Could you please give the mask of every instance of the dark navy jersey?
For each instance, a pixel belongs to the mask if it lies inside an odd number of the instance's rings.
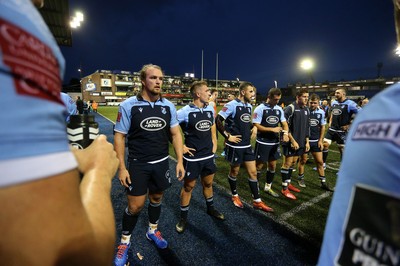
[[[169,151],[168,152],[169,144],[170,128],[178,125],[175,106],[165,98],[161,98],[155,102],[149,102],[145,100],[139,95],[129,98],[121,103],[115,127],[115,131],[120,133],[127,134],[129,155],[127,160],[136,160],[142,162],[154,162],[168,157]]]
[[[332,102],[331,107],[331,113],[332,115],[331,124],[330,128],[334,130],[342,130],[341,126],[345,126],[350,124],[352,115],[358,113],[359,108],[355,102],[351,100],[347,99],[346,98],[343,102],[339,102],[336,100]]]
[[[280,106],[276,105],[271,108],[269,104],[265,102],[256,107],[253,116],[253,123],[257,123],[264,127],[273,128],[280,126],[281,123],[286,121],[283,110]],[[279,134],[272,132],[262,132],[258,131],[257,136],[257,141],[279,144]]]
[[[240,148],[250,147],[251,129],[252,125],[251,120],[252,106],[248,103],[242,103],[239,99],[235,99],[225,104],[221,111],[218,114],[225,119],[224,127],[227,132],[232,135],[241,135],[241,142],[237,143],[232,143],[227,140],[227,145]]]
[[[326,125],[325,114],[325,112],[321,109],[320,108],[316,108],[314,111],[310,110],[310,134],[309,141],[312,142],[318,141],[320,137],[321,127],[322,126]]]
[[[183,131],[185,138],[185,145],[190,148],[194,148],[196,150],[193,152],[194,156],[184,156],[187,160],[198,159],[213,156],[212,148],[213,148],[211,129],[215,122],[214,119],[214,109],[209,105],[203,108],[200,108],[193,104],[189,104],[177,111],[177,115],[179,123]]]
[[[296,141],[299,145],[299,147],[305,147],[306,139],[310,134],[310,128],[309,124],[310,114],[309,108],[307,107],[300,108],[296,102],[294,102],[286,107],[284,110],[285,117],[288,122],[289,130],[292,136]]]

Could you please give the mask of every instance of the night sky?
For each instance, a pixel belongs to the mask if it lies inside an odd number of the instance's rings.
[[[400,58],[395,56],[396,41],[393,14],[393,5],[391,0],[275,0],[124,0],[114,1],[92,0],[70,0],[70,8],[71,16],[77,10],[81,10],[85,15],[85,20],[80,28],[73,31],[73,47],[61,47],[67,62],[65,84],[72,78],[79,78],[78,68],[82,67],[84,76],[91,74],[98,69],[139,71],[143,64],[151,63],[161,65],[166,75],[179,76],[187,72],[194,72],[197,78],[201,76],[202,49],[204,53],[204,78],[216,79],[216,58],[218,52],[218,79],[233,80],[237,78],[252,82],[261,93],[274,86],[275,79],[280,87],[286,87],[287,83],[310,82],[310,76],[298,66],[303,57],[312,57],[315,62],[315,68],[312,74],[316,82],[375,78],[378,74],[377,64],[382,62],[381,76],[386,77],[400,76]]]

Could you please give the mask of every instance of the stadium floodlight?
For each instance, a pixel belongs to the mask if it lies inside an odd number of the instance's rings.
[[[311,80],[312,84],[315,84],[315,80],[313,76],[314,64],[314,60],[313,60],[309,58],[306,58],[300,61],[300,68],[303,70],[307,72]]]
[[[78,28],[84,20],[84,16],[82,12],[78,11],[75,14],[75,16],[71,17],[70,23],[70,27],[76,29],[74,28]]]
[[[312,59],[306,58],[307,59],[303,59],[300,63],[300,67],[304,70],[309,71],[313,69],[314,67],[314,63]]]
[[[395,50],[395,54],[399,56],[400,56],[400,46],[398,46]]]

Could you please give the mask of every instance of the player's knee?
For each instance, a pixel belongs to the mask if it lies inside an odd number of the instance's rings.
[[[185,184],[184,187],[184,191],[188,193],[189,193],[194,189],[194,185]]]

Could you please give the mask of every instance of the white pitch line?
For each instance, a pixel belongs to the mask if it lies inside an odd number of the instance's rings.
[[[331,195],[332,192],[330,192],[326,191],[326,192],[316,197],[315,197],[309,201],[305,202],[289,211],[281,215],[280,218],[283,221],[285,221],[293,216],[299,212],[300,212],[314,205],[323,199],[324,199]]]

